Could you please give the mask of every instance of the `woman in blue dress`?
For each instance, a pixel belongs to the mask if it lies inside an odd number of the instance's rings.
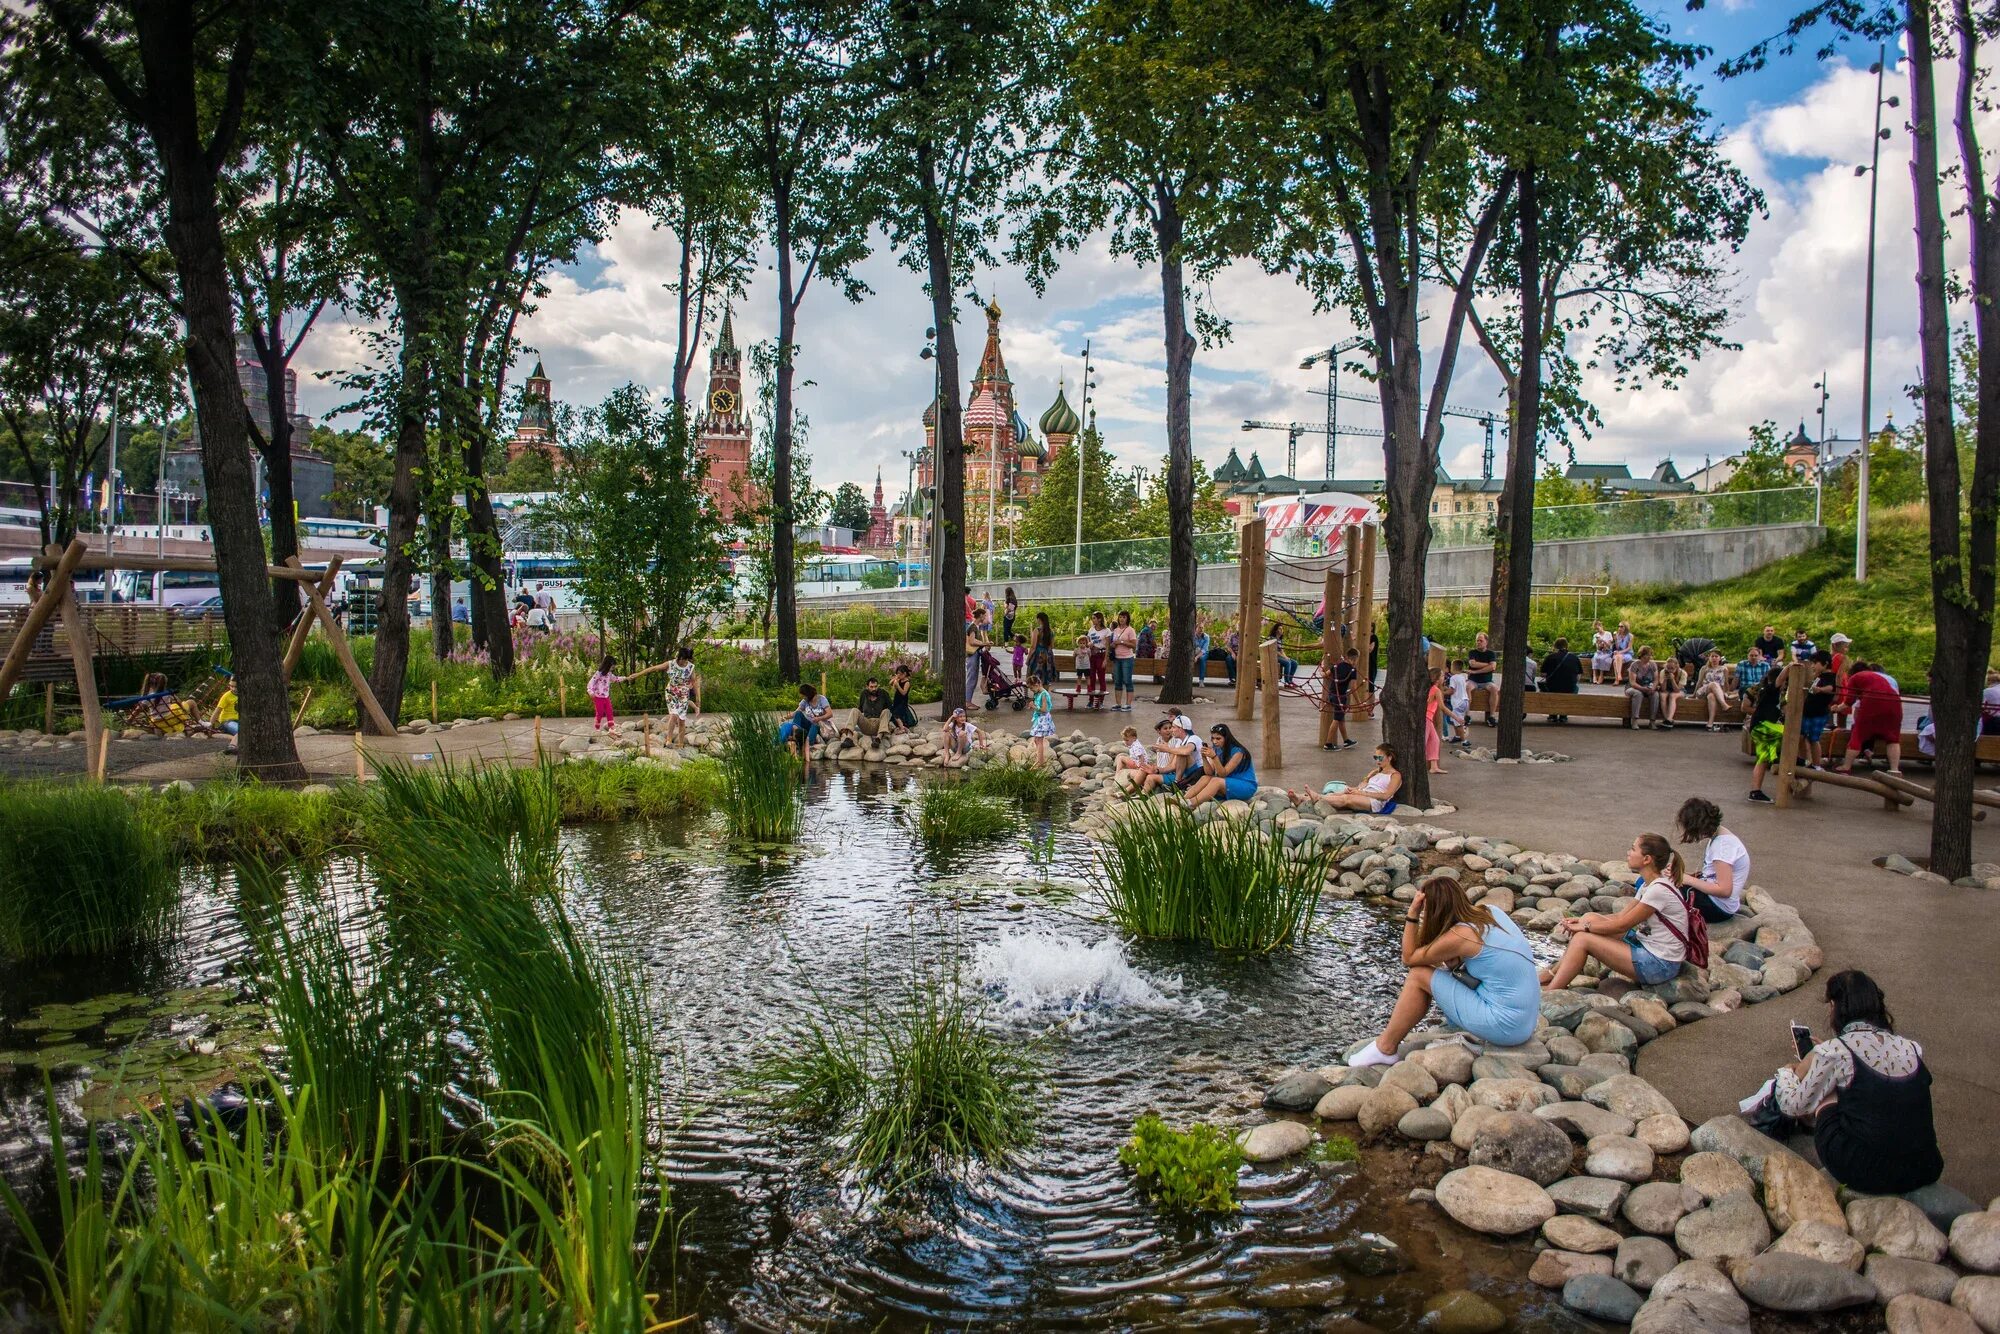
[[[1439,875],[1426,880],[1405,912],[1401,956],[1410,969],[1384,1032],[1349,1058],[1349,1066],[1393,1065],[1399,1058],[1399,1044],[1435,1004],[1453,1026],[1494,1046],[1513,1046],[1530,1040],[1539,1025],[1541,993],[1531,946],[1517,924],[1509,916],[1472,903],[1455,877]]]
[[[1186,796],[1189,803],[1196,806],[1213,799],[1248,801],[1255,797],[1258,783],[1251,755],[1225,724],[1217,723],[1211,729],[1209,740],[1202,748],[1200,763],[1205,776],[1189,787]]]

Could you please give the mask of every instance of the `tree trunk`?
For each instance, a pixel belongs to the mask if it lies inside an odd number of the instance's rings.
[[[955,708],[971,706],[966,697],[963,605],[967,589],[964,519],[964,446],[959,388],[959,368],[953,319],[953,264],[944,225],[933,202],[938,198],[937,168],[927,145],[919,151],[921,177],[927,203],[924,213],[924,244],[936,339],[937,374],[940,388],[933,463],[935,497],[932,512],[935,560],[930,576],[939,591],[939,662],[932,664],[941,678],[941,715],[948,718]]]
[[[793,525],[793,404],[795,373],[793,353],[797,308],[792,276],[790,195],[781,180],[773,191],[776,259],[779,283],[778,337],[775,373],[775,420],[773,426],[772,483],[773,487],[771,552],[775,589],[779,671],[783,681],[799,681],[800,665],[797,632],[794,530]]]
[[[430,331],[429,312],[405,294],[399,296],[399,320],[403,328],[396,405],[396,436],[387,508],[389,513],[371,678],[372,689],[390,721],[399,720],[409,652],[410,622],[408,599],[417,571],[416,547],[419,510],[419,476],[428,464],[427,405],[430,371],[426,344]]]
[[[1161,703],[1186,704],[1193,700],[1193,665],[1189,652],[1195,642],[1197,565],[1194,538],[1191,430],[1191,374],[1197,344],[1186,323],[1184,273],[1180,253],[1183,227],[1176,196],[1162,189],[1156,193],[1155,233],[1159,249],[1167,382],[1166,415],[1169,460],[1167,486],[1169,529],[1169,653],[1158,698]],[[1243,643],[1252,642],[1245,626]]]
[[[281,325],[273,321],[269,338],[263,339],[257,353],[267,384],[266,401],[268,415],[261,448],[268,499],[271,562],[282,566],[288,557],[299,554],[291,455],[292,429],[283,386],[288,360],[284,355]],[[274,610],[274,624],[282,635],[299,613],[303,599],[296,580],[271,579],[270,594]]]
[[[449,658],[454,646],[451,588],[453,572],[450,550],[450,520],[451,496],[438,496],[428,526],[429,569],[431,584],[431,609],[430,624],[433,656],[439,663]]]
[[[267,782],[304,779],[292,736],[289,700],[282,674],[282,652],[272,618],[265,550],[257,519],[247,425],[234,365],[234,304],[217,199],[217,175],[198,128],[202,122],[195,52],[199,24],[192,3],[135,6],[135,28],[146,78],[145,124],[160,159],[167,195],[166,238],[178,272],[198,418],[207,506],[240,709],[239,768]]]
[[[1389,620],[1382,695],[1382,733],[1396,753],[1396,766],[1404,778],[1400,801],[1420,809],[1430,805],[1424,738],[1427,663],[1421,649],[1426,560],[1430,543],[1429,500],[1435,481],[1423,435],[1421,412],[1421,361],[1418,337],[1416,292],[1402,283],[1400,274],[1389,274],[1384,293],[1395,359],[1383,381],[1387,509],[1383,535],[1389,567],[1386,613]],[[1364,642],[1370,627],[1356,627]]]
[[[1543,366],[1543,343],[1538,179],[1532,162],[1520,172],[1518,210],[1520,237],[1521,351],[1502,507],[1505,525],[1494,546],[1496,579],[1505,568],[1504,609],[1501,615],[1499,657],[1501,701],[1496,753],[1502,757],[1520,758],[1523,742],[1523,691],[1528,687],[1521,669],[1528,653],[1533,563],[1533,498]]]

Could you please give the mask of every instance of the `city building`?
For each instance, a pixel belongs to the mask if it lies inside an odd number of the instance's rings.
[[[539,358],[524,385],[521,413],[514,433],[507,443],[506,454],[510,463],[532,449],[548,458],[552,466],[560,468],[562,460],[555,437],[552,394],[552,384]]]
[[[704,488],[726,520],[733,520],[741,509],[754,507],[756,499],[750,474],[751,426],[743,395],[741,354],[733,334],[733,312],[726,309],[718,336],[711,349],[709,382],[702,413],[697,417],[697,444],[709,463]]]
[[[894,540],[887,510],[885,506],[882,473],[879,465],[869,514],[870,521],[863,543],[867,548],[880,550],[892,547]]]
[[[1659,463],[1648,477],[1634,477],[1625,463],[1573,463],[1565,470],[1564,477],[1568,480],[1593,486],[1608,499],[1625,499],[1694,493],[1695,486],[1681,477],[1671,458]]]
[[[288,367],[283,380],[283,408],[290,424],[289,452],[295,513],[300,517],[330,517],[331,511],[327,498],[334,482],[331,461],[308,446],[314,423],[297,411],[297,374]],[[168,449],[163,467],[163,479],[173,491],[175,513],[205,505],[205,477],[199,449],[190,435]],[[234,364],[245,407],[259,432],[268,434],[272,404],[269,380],[247,333],[238,331]],[[261,455],[252,439],[251,452],[260,507],[268,502]],[[126,476],[126,487],[144,489],[150,480]]]
[[[1382,478],[1337,479],[1331,482],[1321,478],[1299,478],[1284,474],[1267,474],[1255,450],[1246,465],[1232,446],[1225,461],[1211,474],[1231,514],[1248,514],[1259,501],[1273,497],[1336,491],[1371,497],[1380,496],[1385,488]],[[1455,479],[1441,467],[1437,470],[1430,511],[1438,518],[1494,515],[1503,486],[1501,478]]]

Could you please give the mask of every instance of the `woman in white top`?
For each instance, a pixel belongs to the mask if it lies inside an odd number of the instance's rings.
[[[1565,955],[1553,971],[1542,970],[1543,986],[1556,991],[1566,987],[1592,957],[1612,971],[1643,986],[1656,986],[1676,977],[1685,958],[1690,907],[1679,886],[1684,874],[1683,862],[1662,834],[1646,833],[1636,837],[1625,862],[1639,877],[1639,890],[1631,906],[1616,914],[1587,913],[1558,923],[1558,930],[1569,935]]]
[[[1383,742],[1375,748],[1373,766],[1358,786],[1341,792],[1317,795],[1292,793],[1294,800],[1317,800],[1338,808],[1385,814],[1393,810],[1403,779],[1396,767],[1397,754],[1393,746]]]
[[[1703,843],[1700,875],[1684,875],[1680,884],[1693,893],[1694,905],[1707,922],[1725,922],[1741,911],[1743,894],[1748,886],[1751,872],[1751,858],[1742,840],[1722,824],[1719,807],[1704,798],[1689,797],[1676,816],[1682,844]]]

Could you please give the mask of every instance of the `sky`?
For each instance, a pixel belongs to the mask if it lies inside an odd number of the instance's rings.
[[[1728,265],[1734,351],[1713,352],[1676,387],[1617,392],[1606,380],[1586,385],[1604,420],[1593,436],[1545,445],[1558,458],[1627,463],[1637,475],[1668,457],[1685,473],[1738,451],[1761,420],[1819,435],[1820,379],[1827,381],[1826,433],[1850,439],[1859,435],[1869,180],[1853,170],[1867,159],[1874,109],[1873,51],[1852,46],[1821,62],[1811,42],[1758,73],[1724,81],[1714,64],[1781,29],[1798,0],[1720,0],[1695,13],[1673,6],[1656,11],[1677,38],[1711,48],[1698,82],[1732,159],[1766,195],[1768,211]],[[1157,270],[1112,256],[1100,237],[1069,257],[1038,299],[1019,272],[1003,267],[968,276],[970,284],[1002,307],[1002,348],[1024,417],[1035,423],[1064,379],[1075,406],[1086,341],[1098,376],[1092,403],[1118,465],[1156,470],[1165,452],[1163,339]],[[879,468],[891,503],[904,489],[908,451],[923,443],[920,415],[931,395],[932,364],[920,358],[930,308],[919,278],[880,239],[859,272],[873,293],[855,305],[824,284],[809,291],[799,324],[801,400],[816,481],[828,491],[847,480],[871,489]],[[674,334],[672,234],[633,212],[575,264],[552,275],[548,294],[520,324],[523,348],[512,383],[543,359],[559,400],[588,406],[628,381],[661,391],[670,383]],[[1325,370],[1301,370],[1301,357],[1356,332],[1346,314],[1316,314],[1310,296],[1290,279],[1239,263],[1215,278],[1207,297],[1232,327],[1227,343],[1198,351],[1192,397],[1195,453],[1213,469],[1233,448],[1258,450],[1269,473],[1285,470],[1285,433],[1241,430],[1244,418],[1321,423]],[[1905,126],[1901,109],[1885,113],[1877,255],[1873,417],[1911,418],[1909,386],[1917,380],[1912,212]],[[313,373],[347,368],[364,354],[359,328],[341,317],[324,320],[300,350],[301,410],[318,417],[342,401],[339,390]],[[1502,411],[1501,380],[1468,335],[1449,397],[1466,408]],[[739,343],[775,335],[775,278],[764,266],[735,307]],[[1449,421],[1442,462],[1453,476],[1479,476],[1483,433],[1476,422]],[[1380,446],[1372,440],[1342,437],[1337,476],[1381,476]],[[966,308],[958,324],[961,361],[969,380],[984,338],[984,319]],[[1322,476],[1322,437],[1303,437],[1298,474]],[[1342,403],[1344,422],[1380,421],[1370,404]],[[1907,65],[1894,65],[1885,89],[1907,101]],[[707,375],[703,354],[691,390]]]

